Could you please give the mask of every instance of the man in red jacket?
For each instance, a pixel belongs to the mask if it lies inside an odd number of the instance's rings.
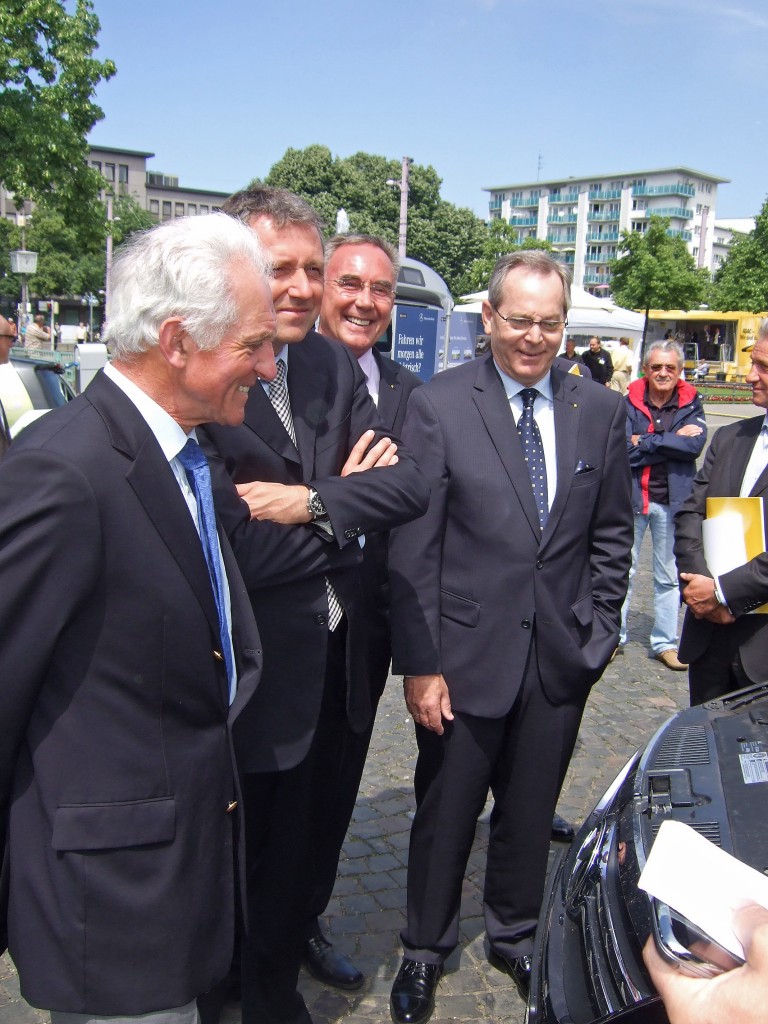
[[[690,493],[696,469],[696,460],[706,443],[706,423],[700,398],[695,388],[682,379],[683,351],[676,341],[653,343],[644,360],[644,376],[630,384],[625,400],[627,404],[627,442],[633,481],[634,538],[629,588],[623,607],[619,653],[627,640],[627,619],[632,593],[632,582],[646,529],[650,527],[653,546],[654,622],[650,636],[651,649],[655,657],[671,670],[682,671],[687,667],[678,658],[678,614],[680,605],[677,573],[673,549],[674,537],[673,518]]]

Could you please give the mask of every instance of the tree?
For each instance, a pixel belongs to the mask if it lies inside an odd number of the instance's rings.
[[[719,311],[740,310],[756,313],[768,310],[768,198],[757,216],[754,230],[748,234],[735,240],[725,261],[715,274],[712,298],[712,306]]]
[[[361,152],[346,158],[334,157],[327,147],[313,144],[303,150],[289,149],[271,169],[265,179],[265,184],[287,188],[310,201],[333,233],[338,209],[343,208],[349,217],[351,232],[380,234],[396,245],[398,239],[400,196],[399,190],[386,184],[387,180],[400,181],[401,161]],[[408,255],[427,263],[445,279],[451,291],[456,293],[468,267],[480,254],[484,239],[485,225],[471,210],[459,208],[440,198],[441,180],[433,167],[412,164],[410,170],[408,220]]]
[[[104,184],[100,174],[87,164],[87,136],[94,124],[104,116],[102,110],[91,100],[97,84],[115,74],[114,62],[93,59],[99,25],[91,0],[76,0],[74,13],[68,14],[63,0],[4,0],[0,8],[0,180],[13,195],[16,206],[21,209],[25,200],[46,201],[63,212],[71,225],[79,225],[81,233],[97,234],[103,224],[98,211],[98,196]]]
[[[500,256],[523,249],[537,248],[552,251],[552,245],[547,241],[534,238],[525,238],[521,244],[517,239],[519,229],[509,224],[504,219],[496,218],[486,225],[479,256],[475,258],[460,279],[457,294],[461,295],[483,290],[487,287],[493,269]]]
[[[700,304],[708,291],[708,271],[696,267],[694,260],[682,238],[668,236],[669,219],[651,215],[645,234],[624,230],[618,246],[618,256],[611,263],[612,276],[611,287],[614,300],[622,306],[644,310],[647,315],[649,309],[689,309]]]

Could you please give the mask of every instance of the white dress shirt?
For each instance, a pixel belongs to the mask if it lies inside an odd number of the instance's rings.
[[[752,489],[768,463],[768,412],[765,417],[761,430],[756,439],[743,477],[740,492],[741,497],[749,496]]]
[[[530,386],[535,388],[539,393],[534,404],[533,416],[540,432],[546,465],[547,483],[547,498],[548,508],[551,509],[556,491],[557,481],[556,446],[553,396],[550,373],[548,372],[543,378]],[[519,394],[527,385],[522,384],[505,374],[494,360],[494,364],[501,377],[514,419],[516,426],[523,411],[523,401]]]

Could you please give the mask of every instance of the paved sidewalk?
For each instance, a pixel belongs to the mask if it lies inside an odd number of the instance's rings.
[[[404,706],[399,679],[391,679],[380,708],[370,754],[326,924],[334,942],[353,957],[368,978],[363,990],[349,995],[327,988],[302,973],[301,985],[315,1024],[327,1024],[343,1020],[387,1024],[389,991],[400,960],[398,933],[404,922],[408,835],[414,805],[412,787],[415,747],[412,724]],[[558,808],[567,819],[580,823],[629,756],[670,714],[687,703],[686,674],[672,672],[648,656],[646,640],[651,624],[650,544],[646,544],[637,577],[630,622],[630,639],[623,654],[610,665],[588,701],[575,755]],[[450,959],[439,988],[434,1024],[451,1021],[517,1024],[523,1020],[523,1006],[510,979],[488,965],[482,914],[482,887],[488,828],[486,811],[479,823],[462,900],[462,945]],[[28,1006],[20,997],[17,978],[8,958],[0,958],[0,1024],[43,1024],[49,1016]],[[222,1024],[237,1024],[240,1018],[237,1006],[227,1010]]]

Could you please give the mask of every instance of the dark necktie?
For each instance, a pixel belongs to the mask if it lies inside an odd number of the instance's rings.
[[[276,362],[276,369],[277,373],[275,379],[269,383],[269,399],[293,443],[297,448],[295,429],[293,422],[286,376],[287,370],[286,363],[279,358]],[[341,620],[343,610],[339,599],[330,581],[325,578],[329,609],[328,627],[331,632],[335,631]]]
[[[522,443],[524,455],[530,477],[541,529],[543,530],[548,514],[548,499],[546,465],[543,446],[539,429],[533,415],[534,403],[539,394],[536,388],[524,388],[519,393],[523,402],[523,411],[518,421],[517,427]]]
[[[185,469],[188,481],[197,501],[199,533],[214,595],[218,616],[221,642],[229,683],[231,703],[234,698],[236,683],[231,640],[226,611],[226,591],[224,583],[224,570],[221,562],[209,466],[206,458],[197,442],[189,438],[178,457]]]

